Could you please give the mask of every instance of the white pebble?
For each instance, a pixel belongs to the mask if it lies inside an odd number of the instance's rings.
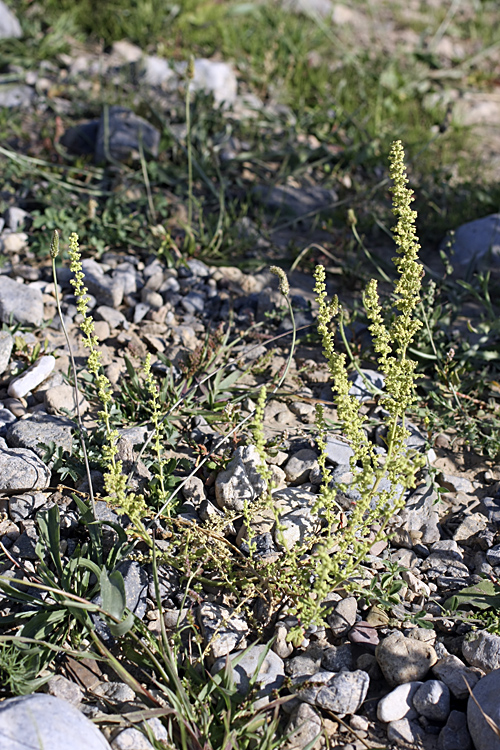
[[[31,391],[42,383],[51,373],[55,366],[55,358],[51,355],[44,355],[36,363],[29,368],[21,375],[10,382],[8,389],[8,395],[13,398],[22,398]]]

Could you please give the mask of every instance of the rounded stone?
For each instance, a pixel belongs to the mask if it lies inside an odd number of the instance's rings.
[[[399,632],[393,632],[377,646],[375,653],[378,663],[388,684],[394,687],[405,683],[423,679],[437,660],[437,656],[433,646],[415,639],[407,638]]]
[[[68,750],[68,741],[70,737],[71,750],[110,750],[110,745],[95,725],[76,708],[66,701],[48,694],[37,693],[6,700],[0,704],[0,750],[35,750],[42,747],[52,750]]]
[[[418,713],[431,721],[443,722],[448,718],[450,711],[450,690],[444,682],[437,680],[429,680],[422,685],[416,692],[413,697],[413,706]]]
[[[327,615],[326,620],[334,637],[342,636],[350,630],[356,622],[357,602],[354,597],[348,597],[339,601],[335,606],[333,612]]]
[[[411,719],[416,717],[417,714],[412,705],[412,699],[423,683],[419,681],[415,681],[398,686],[380,700],[377,706],[377,718],[382,722],[387,723],[405,718]]]

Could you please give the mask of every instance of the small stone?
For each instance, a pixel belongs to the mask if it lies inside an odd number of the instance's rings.
[[[45,445],[52,443],[71,454],[73,442],[73,433],[76,426],[66,418],[50,416],[41,412],[13,424],[7,431],[6,442],[12,448],[28,448],[42,458],[46,452]]]
[[[23,34],[21,26],[18,19],[9,7],[2,1],[0,4],[0,39],[22,38]]]
[[[500,726],[500,669],[491,672],[480,680],[473,688],[473,697],[468,697],[467,716],[468,727],[474,746],[476,750],[500,750],[500,739],[489,725],[485,715],[498,727]]]
[[[51,355],[43,355],[36,363],[30,367],[21,375],[10,382],[8,389],[8,396],[19,399],[23,397],[42,383],[51,373],[55,366],[55,358]]]
[[[134,690],[124,683],[116,681],[110,681],[108,682],[102,682],[92,691],[99,697],[105,697],[108,701],[112,703],[117,707],[134,701],[135,695]]]
[[[487,673],[492,671],[500,669],[500,636],[484,630],[482,631],[475,631],[472,638],[467,638],[463,641],[462,648],[462,652],[465,659],[471,666],[478,667]]]
[[[9,363],[14,341],[13,336],[7,331],[0,331],[0,374],[4,373],[7,368]]]
[[[446,724],[441,731],[438,738],[438,750],[472,750],[472,741],[467,726],[467,719],[466,714],[460,711],[454,710],[450,714]]]
[[[380,667],[389,685],[395,686],[424,678],[437,659],[436,653],[433,647],[414,639],[407,638],[398,631],[388,636],[377,646],[375,654]]]
[[[84,282],[90,294],[94,296],[98,304],[115,308],[119,307],[123,298],[123,284],[119,278],[115,279],[110,276],[105,274],[101,265],[92,259],[82,260],[82,267],[85,277]]]
[[[69,414],[74,417],[77,412],[77,404],[75,396],[75,391],[74,387],[68,384],[64,384],[47,389],[45,393],[44,398],[44,404],[46,409],[49,414]],[[78,402],[80,414],[84,414],[89,408],[89,404],[82,393],[78,391]]]
[[[438,661],[433,667],[433,673],[435,677],[445,683],[455,697],[460,700],[464,700],[469,696],[469,692],[466,683],[468,683],[472,690],[479,680],[479,675],[471,669],[467,667],[459,658],[453,655],[448,655]]]
[[[25,284],[19,284],[8,277],[3,275],[0,278],[0,320],[5,323],[10,324],[15,324],[40,326],[43,321],[43,296],[40,290]]]
[[[259,498],[267,488],[267,482],[261,475],[260,467],[261,459],[255,446],[237,447],[232,458],[228,464],[226,470],[219,473],[216,480],[215,486],[217,502],[220,508],[228,508],[232,510],[243,511],[246,503]]]
[[[344,440],[340,437],[335,435],[327,435],[326,454],[329,461],[336,466],[343,466],[350,467],[350,459],[354,456],[354,452],[351,446]]]
[[[299,693],[300,699],[337,714],[341,718],[355,713],[362,705],[368,690],[370,679],[367,673],[360,670],[345,672],[334,673],[325,684],[314,690],[310,693],[306,690]]]
[[[453,535],[453,541],[467,541],[476,534],[485,529],[487,525],[487,518],[480,513],[476,511],[472,514],[467,516],[459,525],[456,529]],[[499,562],[494,564],[500,564],[500,554],[498,558]],[[500,552],[500,545],[497,545],[499,549]]]
[[[301,750],[307,746],[310,746],[320,734],[322,726],[321,719],[318,713],[307,703],[300,703],[293,711],[285,728],[285,735],[287,739],[287,748],[292,748],[295,750]]]
[[[95,319],[107,322],[111,328],[118,328],[125,327],[127,321],[123,313],[111,307],[101,305],[95,309]]]
[[[109,324],[105,321],[94,321],[94,329],[93,333],[97,338],[100,342],[104,341],[110,337],[110,329]]]
[[[227,607],[206,602],[198,608],[198,618],[205,647],[209,646],[211,656],[215,659],[227,655],[236,648],[245,648],[246,644],[245,637],[249,631],[249,627],[244,617],[240,614],[236,614]]]
[[[437,680],[429,680],[424,683],[416,692],[413,697],[413,706],[418,713],[431,721],[440,722],[444,722],[448,718],[450,711],[450,691],[447,685],[441,681]]]
[[[340,646],[333,646],[324,650],[322,654],[321,664],[324,669],[332,672],[345,671],[343,670],[350,671],[353,669],[353,661],[352,646],[349,644],[345,644]]]
[[[119,106],[111,106],[100,116],[95,151],[96,162],[104,162],[110,158],[124,163],[130,159],[136,160],[140,159],[141,147],[146,156],[157,157],[160,138],[160,134],[158,130],[143,118],[138,116],[129,109]]]
[[[493,566],[500,566],[500,545],[498,544],[492,547],[486,551],[486,559],[489,564]]]
[[[251,647],[233,668],[233,678],[238,691],[245,696],[250,690],[250,680],[257,671],[256,685],[258,689],[257,698],[253,708],[258,708],[267,703],[269,694],[273,691],[279,689],[283,683],[285,677],[283,660],[264,645],[256,645]],[[216,674],[225,667],[227,656],[217,659],[211,670],[212,675]],[[236,651],[229,655],[230,662],[237,657],[241,657],[242,651]],[[264,652],[266,653],[259,670],[258,664]]]
[[[38,556],[36,552],[36,546],[38,542],[38,535],[34,526],[28,526],[24,532],[19,536],[11,547],[10,551],[14,556],[18,557],[22,560],[37,560]]]
[[[406,746],[407,744],[419,746],[426,733],[417,722],[405,718],[397,721],[389,722],[387,729],[387,736],[389,741],[394,743],[398,746]]]
[[[77,708],[83,699],[83,690],[75,683],[61,675],[53,675],[45,685],[44,689],[46,693],[66,701]]]
[[[292,455],[284,467],[286,478],[289,483],[293,485],[299,485],[305,483],[308,479],[310,471],[317,465],[317,456],[316,452],[310,449],[303,449]]]
[[[114,750],[154,750],[153,746],[144,733],[133,727],[129,727],[118,734],[111,742],[111,748]]]
[[[273,644],[272,649],[280,658],[285,659],[293,653],[294,649],[293,645],[286,640],[288,633],[286,626],[278,622],[275,628],[275,640]]]
[[[66,701],[45,693],[36,693],[5,700],[0,704],[0,733],[2,750],[27,750],[27,748],[50,748],[50,750],[68,750],[68,738],[71,738],[71,750],[110,750],[110,746],[99,729],[76,708]]]
[[[21,448],[9,448],[4,439],[0,437],[0,492],[11,494],[34,490],[43,490],[49,486],[51,475],[50,469],[43,463],[33,451]]]
[[[47,502],[46,494],[35,492],[21,495],[14,495],[10,497],[8,501],[9,505],[9,517],[15,522],[29,518],[39,508]]]
[[[366,622],[358,620],[348,634],[348,638],[352,643],[369,647],[374,651],[379,642],[379,637],[376,629]]]
[[[313,675],[317,673],[321,666],[322,660],[320,655],[312,656],[314,655],[306,653],[298,655],[288,660],[285,666],[286,674],[293,678]]]
[[[377,718],[384,723],[395,721],[405,718],[412,719],[417,717],[417,713],[413,707],[412,700],[416,693],[423,684],[421,681],[413,681],[398,686],[380,700],[377,706]]]
[[[326,616],[326,620],[334,637],[338,637],[347,633],[352,628],[356,621],[357,607],[357,600],[353,597],[348,597],[339,601],[334,607],[333,611]]]

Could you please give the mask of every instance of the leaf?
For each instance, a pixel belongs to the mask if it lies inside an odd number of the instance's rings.
[[[131,630],[134,624],[134,614],[130,613],[119,623],[109,623],[109,628],[112,634],[116,637],[122,636]]]
[[[62,576],[62,565],[60,553],[60,518],[58,505],[54,505],[49,510],[41,511],[37,515],[37,520],[40,531],[40,535],[43,539],[47,550],[54,564],[59,575]]]
[[[102,603],[102,608],[110,615],[118,620],[121,620],[126,606],[126,599],[124,582],[122,574],[116,570],[109,574],[104,567],[100,574],[100,580]]]
[[[484,579],[477,584],[463,589],[445,601],[444,605],[447,610],[454,611],[460,609],[465,609],[474,608],[482,610],[486,610],[490,608],[500,608],[500,588],[492,581],[488,579]]]

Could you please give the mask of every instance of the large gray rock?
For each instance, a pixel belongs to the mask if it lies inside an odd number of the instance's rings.
[[[451,245],[453,253],[451,259],[455,275],[463,276],[468,269],[476,270],[490,266],[500,266],[500,212],[467,223],[459,227],[455,232]]]
[[[20,284],[14,281],[10,278],[2,275],[0,278],[0,320],[5,323],[18,323],[22,325],[31,325],[38,326],[42,324],[43,320],[43,301],[42,292],[38,289],[24,284]]]
[[[462,700],[466,699],[469,694],[467,684],[473,689],[479,680],[479,675],[470,668],[466,667],[464,663],[455,655],[448,655],[440,659],[433,667],[433,673],[435,677],[446,684],[455,698]]]
[[[120,278],[114,278],[104,273],[102,266],[93,259],[87,259],[82,262],[82,268],[85,276],[84,283],[90,293],[95,297],[98,304],[118,308],[123,298],[123,286]]]
[[[23,35],[20,23],[17,18],[4,2],[0,1],[0,38],[21,38]]]
[[[20,448],[10,448],[4,439],[0,437],[0,491],[9,494],[38,489],[42,490],[48,487],[50,483],[51,473],[49,469],[32,450]]]
[[[52,442],[57,446],[71,454],[75,425],[68,419],[52,416],[41,412],[13,424],[7,432],[6,441],[10,448],[27,448],[35,453],[42,458],[46,450],[43,446]]]
[[[110,745],[95,725],[76,708],[69,703],[51,695],[36,693],[5,700],[0,705],[0,750],[40,750],[46,748],[52,750],[85,750],[110,750]]]
[[[307,688],[299,692],[298,697],[303,701],[332,712],[341,717],[354,714],[360,707],[365,699],[369,687],[370,679],[367,672],[360,670],[350,672],[343,672],[337,673],[319,672],[311,678],[305,678],[309,682],[319,681],[322,675],[328,676],[325,682],[317,687]]]
[[[448,687],[444,682],[437,680],[428,680],[418,689],[413,697],[413,706],[419,714],[431,721],[442,722],[448,718],[450,711],[450,691]]]
[[[438,750],[471,750],[472,746],[471,738],[467,726],[467,717],[462,711],[452,710],[449,716],[446,724],[441,731],[438,737]]]
[[[476,750],[500,750],[500,739],[489,725],[484,714],[488,717],[500,728],[500,668],[482,678],[473,689],[473,698],[469,696],[467,711],[468,728]]]
[[[141,145],[145,156],[157,157],[160,138],[160,133],[153,125],[127,108],[118,106],[112,106],[102,114],[99,122],[95,152],[96,162],[102,162],[110,159],[122,162],[139,158]]]

